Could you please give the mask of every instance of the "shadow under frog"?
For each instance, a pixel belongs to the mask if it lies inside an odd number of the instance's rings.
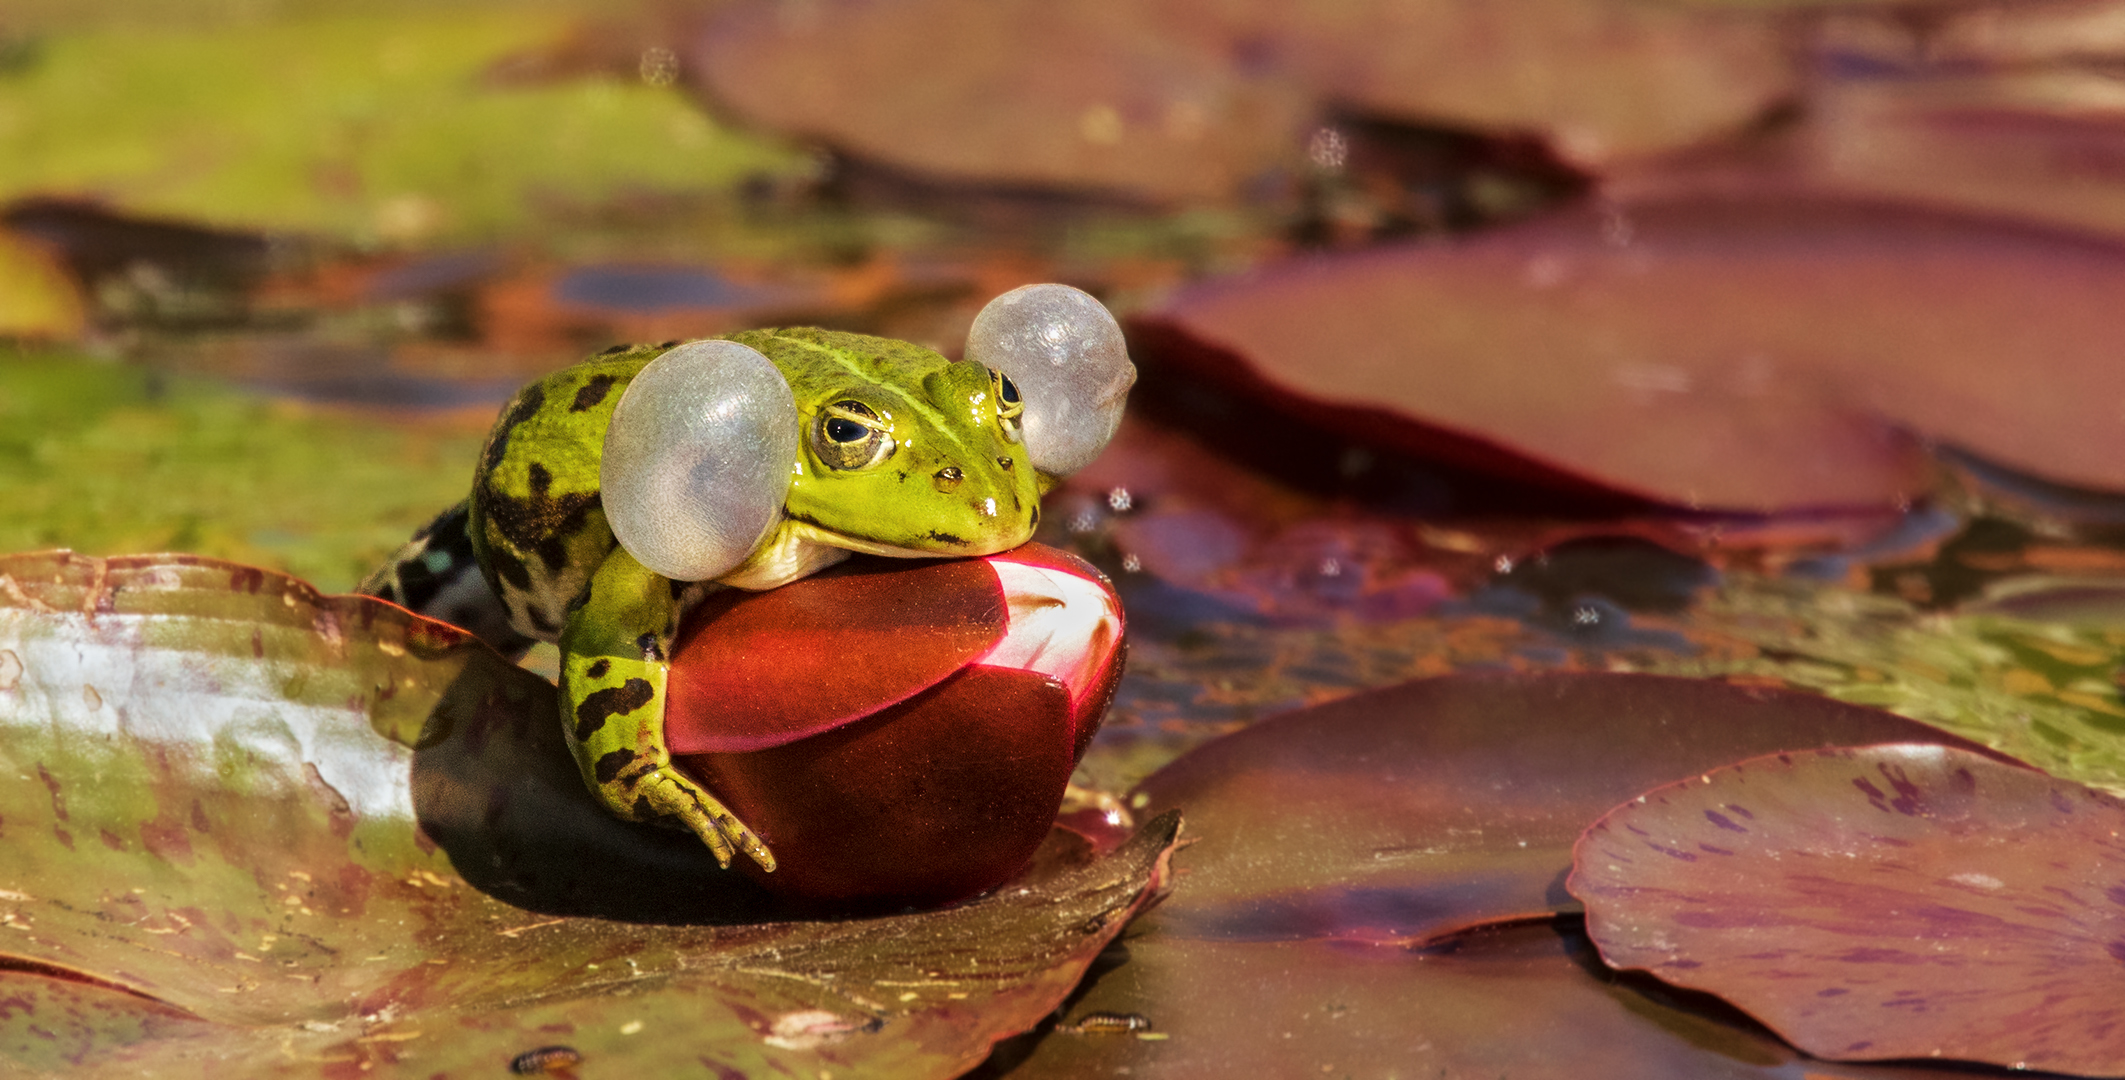
[[[586,916],[632,922],[707,925],[762,921],[783,915],[773,897],[745,876],[721,870],[713,854],[689,833],[621,820],[605,811],[584,784],[554,716],[558,708],[556,687],[496,655],[469,663],[441,696],[415,744],[411,793],[420,830],[447,853],[455,869],[473,887],[513,906],[552,916]]]

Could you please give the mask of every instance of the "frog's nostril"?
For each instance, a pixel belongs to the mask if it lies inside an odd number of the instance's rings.
[[[1014,460],[1010,456],[1000,455],[996,458],[998,466],[1002,469],[1007,471],[1012,469],[1014,465]]]
[[[950,492],[956,489],[963,480],[962,470],[955,466],[947,466],[937,471],[933,476],[933,485],[941,492]]]

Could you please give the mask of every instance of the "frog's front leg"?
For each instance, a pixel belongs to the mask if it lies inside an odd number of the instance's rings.
[[[569,617],[559,643],[562,653],[561,687],[568,741],[588,786],[612,812],[625,819],[645,821],[671,816],[696,833],[726,867],[737,848],[771,872],[777,864],[766,845],[719,801],[672,766],[664,735],[668,649],[677,614],[670,581],[639,564],[624,548],[615,546],[593,577],[589,593]]]

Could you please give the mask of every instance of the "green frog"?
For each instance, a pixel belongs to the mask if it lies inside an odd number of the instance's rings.
[[[622,818],[678,824],[696,833],[723,866],[740,850],[771,871],[776,859],[764,842],[703,787],[673,767],[663,734],[667,657],[684,613],[715,588],[777,588],[859,552],[902,557],[978,556],[1007,550],[1029,540],[1040,520],[1040,496],[1097,454],[1114,432],[1134,372],[1115,321],[1095,299],[1068,286],[1038,284],[1004,294],[983,308],[959,362],[907,341],[810,328],[749,331],[701,341],[617,347],[530,384],[504,408],[479,457],[470,498],[437,518],[360,587],[362,591],[465,627],[511,655],[542,639],[560,646],[561,723],[586,783],[604,806]]]

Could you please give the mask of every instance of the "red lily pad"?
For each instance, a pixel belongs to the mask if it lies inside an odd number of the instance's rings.
[[[288,576],[187,556],[93,559],[56,553],[0,557],[0,968],[24,975],[0,1029],[0,1071],[79,1063],[68,1075],[349,1075],[388,1066],[423,1076],[496,1072],[524,1050],[562,1042],[599,1067],[646,1075],[788,1072],[947,1077],[965,1071],[999,1038],[1034,1024],[1063,998],[1114,933],[1161,888],[1178,821],[1158,821],[1115,854],[948,912],[839,923],[725,924],[760,913],[764,896],[687,835],[617,821],[594,806],[563,746],[553,687],[459,631],[370,598],[323,596]]]
[[[1079,558],[1038,544],[995,555],[940,563],[869,560],[761,593],[726,594],[694,614],[673,655],[666,732],[678,766],[697,776],[765,840],[782,864],[772,875],[742,863],[745,872],[779,896],[840,912],[937,905],[976,895],[1015,876],[1050,832],[1075,765],[1095,733],[1120,677],[1123,627],[1119,602],[1103,575]]]
[[[1004,595],[998,576],[981,561],[856,559],[807,578],[799,586],[752,593],[730,589],[711,597],[693,617],[673,649],[673,663],[687,674],[671,685],[666,737],[673,754],[739,752],[769,748],[840,726],[907,699],[963,669],[1001,637],[1008,620]]]
[[[1326,939],[1415,944],[1498,919],[1541,917],[1578,910],[1561,888],[1573,842],[1588,823],[1620,801],[1657,784],[1767,752],[1889,741],[1975,746],[1900,716],[1807,694],[1658,676],[1551,673],[1538,675],[1466,674],[1402,684],[1259,722],[1175,760],[1139,787],[1148,812],[1184,808],[1197,841],[1184,858],[1189,886],[1163,905],[1154,922],[1166,932],[1220,940]]]
[[[1931,482],[1920,440],[1945,442],[2030,474],[2086,487],[2125,490],[2125,428],[2115,421],[2125,382],[2113,298],[2125,290],[2125,246],[2064,232],[1879,203],[1830,199],[1712,197],[1588,208],[1454,242],[1333,256],[1186,290],[1131,325],[1137,350],[1378,443],[1522,476],[1563,478],[1695,508],[1759,511],[1900,504],[1927,492]]]
[[[2117,1021],[2117,1003],[2125,988],[2125,801],[1990,758],[1937,746],[1892,745],[1786,754],[1746,761],[1652,791],[1612,811],[1589,829],[1577,848],[1570,889],[1586,903],[1589,932],[1609,964],[1653,972],[1667,982],[1719,994],[1812,1054],[1832,1059],[1948,1058],[2079,1074],[2125,1073],[2125,1029]]]
[[[1052,573],[1084,581],[1112,597],[1100,571],[1076,556],[1037,543],[985,558],[926,561],[858,557],[786,587],[760,592],[724,590],[692,612],[673,649],[673,667],[683,674],[672,681],[665,738],[674,755],[741,753],[777,747],[862,719],[927,691],[972,665],[1029,669],[1060,680],[1073,718],[1096,724],[1097,714],[1084,706],[1111,673],[1103,666],[1120,639],[1119,603],[1106,604],[1113,626],[1093,628],[1098,640],[1064,642],[1047,633],[1027,646],[1045,654],[1035,659],[1006,641],[1030,619],[1068,605],[1040,582],[1021,582],[1020,576]],[[1072,731],[1080,753],[1092,730]]]

